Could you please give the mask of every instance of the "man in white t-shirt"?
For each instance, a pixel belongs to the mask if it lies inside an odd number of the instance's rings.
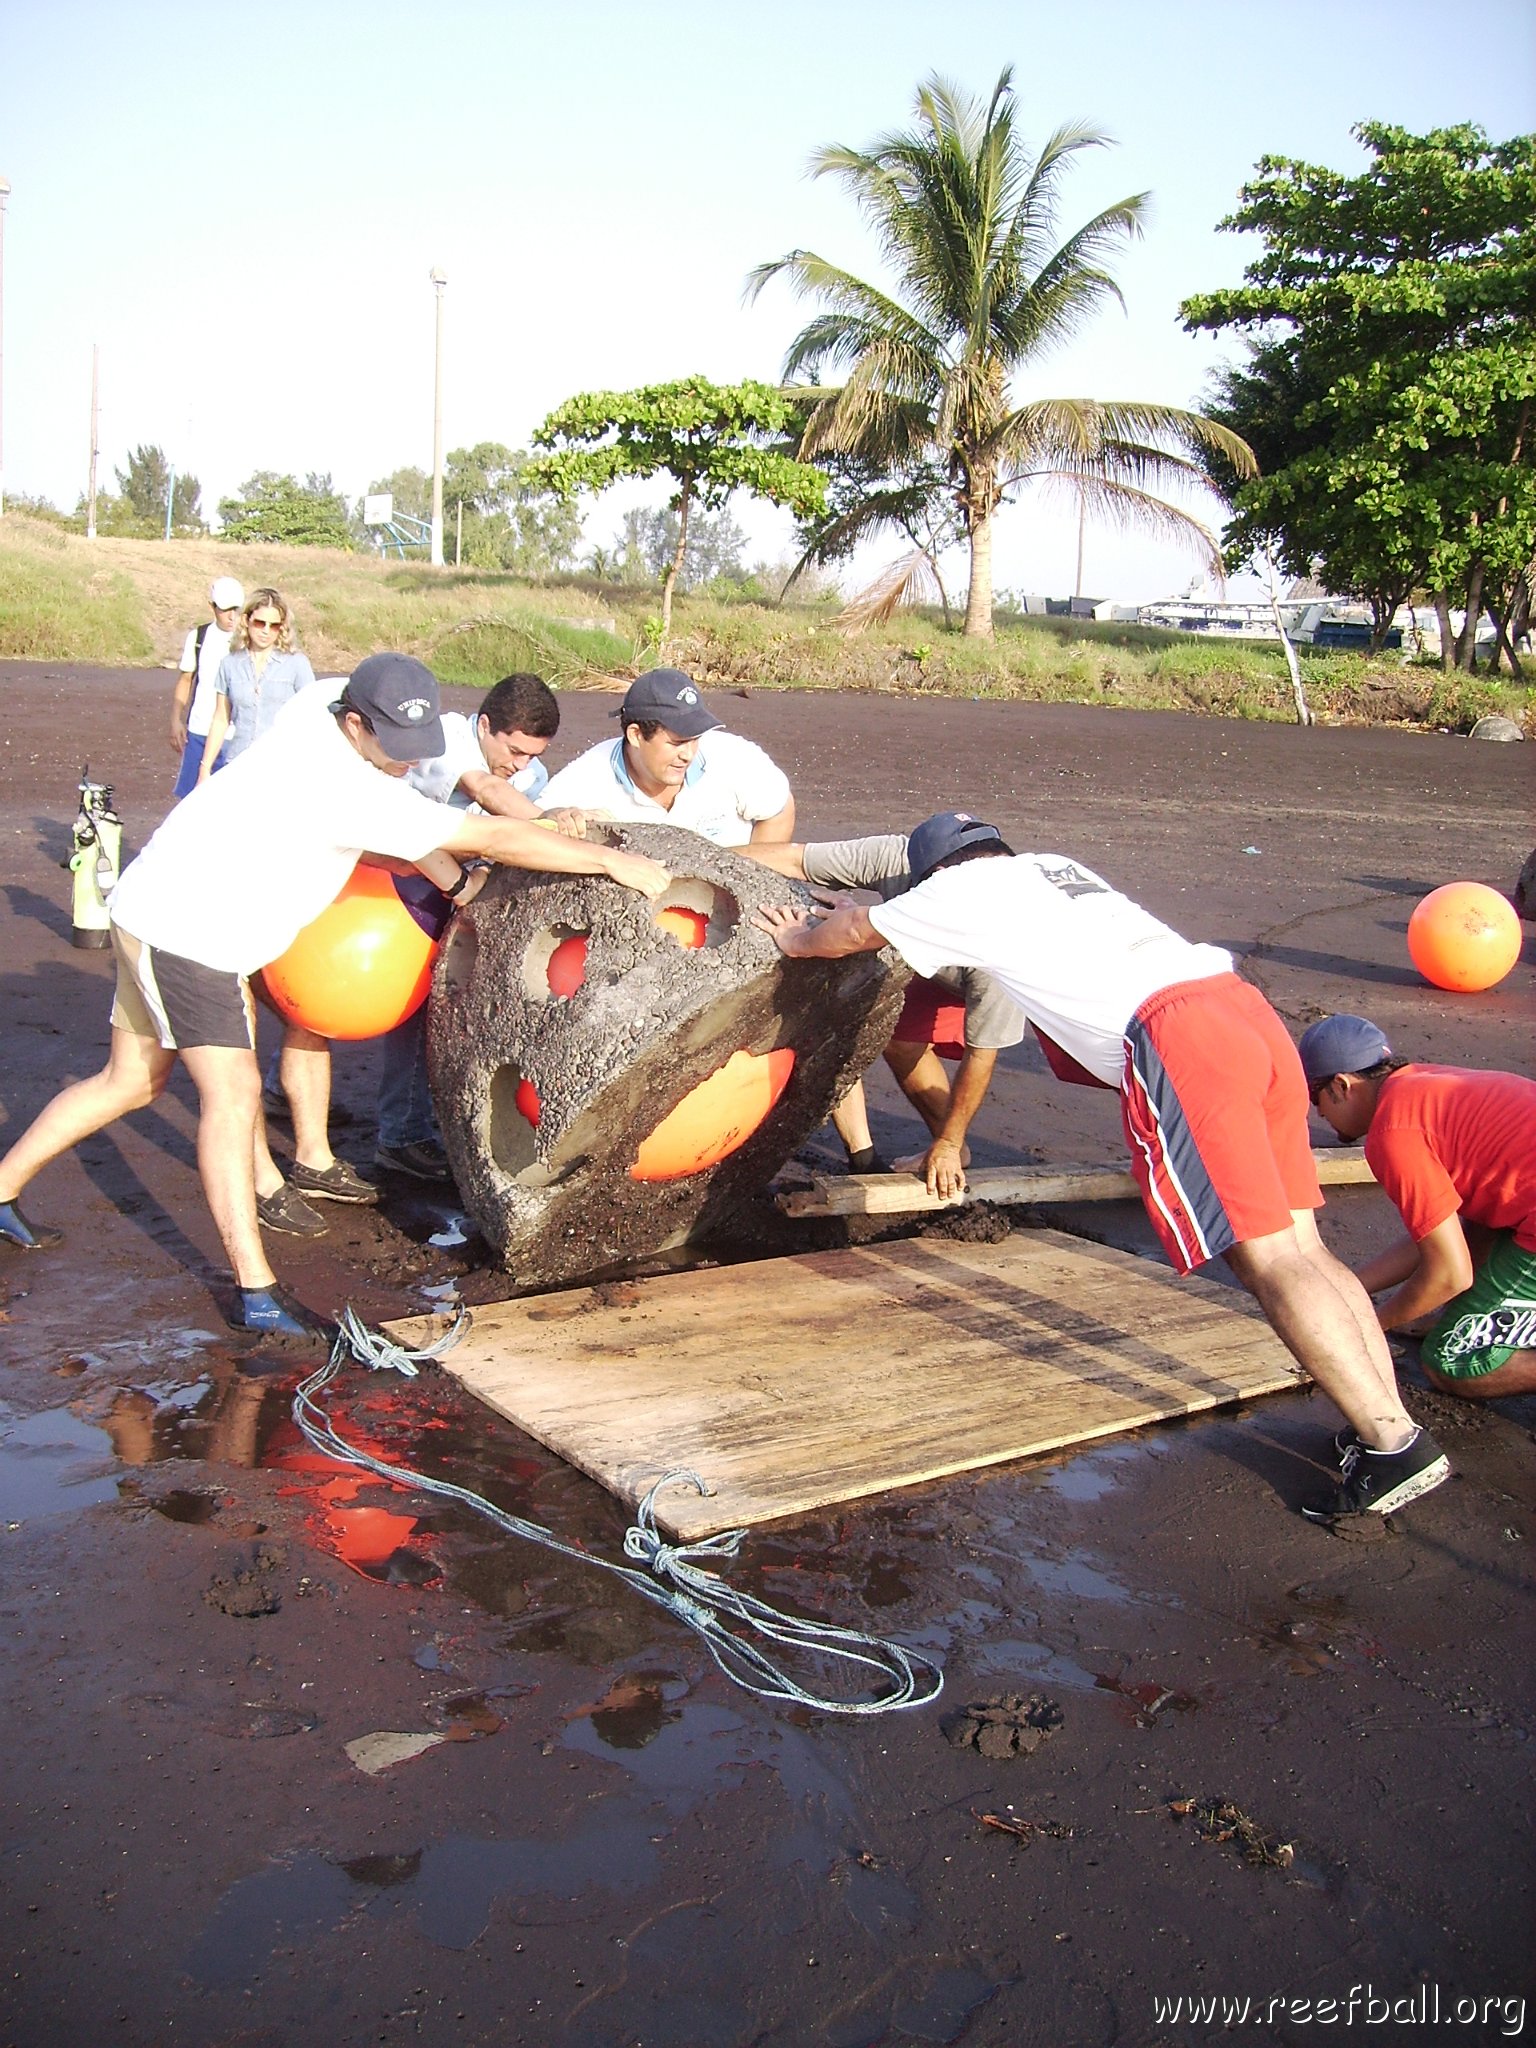
[[[260,742],[174,808],[118,883],[110,904],[118,973],[109,1064],[98,1074],[63,1090],[0,1159],[0,1243],[34,1251],[59,1241],[61,1233],[32,1225],[17,1200],[39,1169],[96,1130],[157,1098],[180,1056],[199,1091],[198,1161],[205,1193],[239,1289],[236,1327],[291,1336],[314,1332],[317,1319],[278,1291],[263,1245],[257,1216],[256,1147],[260,1094],[249,976],[284,952],[302,928],[333,900],[364,850],[412,863],[455,900],[466,900],[474,884],[459,855],[551,872],[601,875],[655,898],[670,879],[660,864],[513,820],[454,813],[402,785],[409,764],[442,752],[438,686],[429,669],[407,656],[380,653],[360,663],[329,710],[301,694]]]
[[[753,842],[785,842],[793,836],[795,809],[789,781],[762,748],[726,730],[705,705],[691,678],[676,669],[654,669],[633,681],[619,710],[621,737],[597,744],[555,774],[539,798],[545,812],[567,807],[629,821],[668,823],[694,831],[718,845],[735,848]]]
[[[1220,1254],[1259,1302],[1276,1333],[1344,1414],[1360,1444],[1352,1456],[1343,1446],[1343,1482],[1328,1502],[1303,1510],[1316,1518],[1391,1511],[1441,1483],[1450,1469],[1439,1448],[1402,1405],[1385,1337],[1359,1281],[1323,1247],[1314,1218],[1322,1199],[1307,1137],[1308,1091],[1298,1055],[1281,1021],[1259,992],[1239,979],[1225,950],[1186,941],[1079,863],[1055,854],[1014,855],[996,828],[960,812],[926,819],[908,838],[913,889],[891,901],[825,916],[787,907],[754,915],[789,957],[835,957],[893,945],[918,974],[964,965],[991,973],[1034,1025],[1059,1076],[1119,1090],[1123,1127],[1145,1207],[1177,1271],[1185,1273]]]
[[[173,793],[178,801],[196,786],[205,742],[216,701],[216,681],[220,663],[229,652],[231,639],[244,599],[243,587],[233,577],[221,576],[213,580],[209,592],[212,619],[187,633],[173,695],[171,740],[178,757],[178,773]]]
[[[543,816],[535,801],[550,779],[541,757],[559,729],[559,702],[542,678],[530,673],[513,673],[493,685],[473,717],[451,712],[442,713],[445,747],[439,756],[416,764],[407,772],[406,783],[434,801],[498,815],[536,820]],[[425,1054],[426,1006],[383,1037],[378,1100],[378,1129],[374,1165],[388,1173],[428,1182],[446,1182],[449,1171],[431,1097]]]

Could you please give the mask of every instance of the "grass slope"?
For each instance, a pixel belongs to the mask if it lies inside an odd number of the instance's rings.
[[[331,550],[238,546],[208,539],[161,542],[83,537],[10,513],[0,523],[0,656],[127,665],[175,663],[186,629],[204,616],[207,585],[221,572],[236,575],[249,591],[265,582],[284,593],[316,672],[346,673],[367,652],[394,647],[425,659],[445,682],[482,688],[514,669],[534,670],[559,688],[615,687],[654,658],[656,591],[575,577],[537,586],[495,572],[444,569]],[[679,600],[668,658],[710,685],[838,689],[975,698],[1089,702],[1284,720],[1295,716],[1279,648],[1064,618],[1002,620],[994,643],[967,641],[930,613],[911,613],[851,638],[833,628],[834,602],[778,608],[702,594]],[[1530,721],[1530,694],[1518,686],[1338,653],[1302,656],[1313,710],[1326,719],[1465,729],[1490,710]]]

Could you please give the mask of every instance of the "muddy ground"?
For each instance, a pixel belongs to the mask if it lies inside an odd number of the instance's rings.
[[[1366,1543],[1344,1541],[1294,1512],[1323,1476],[1334,1413],[1321,1397],[1290,1396],[1061,1457],[951,1480],[755,1534],[735,1573],[771,1600],[899,1636],[943,1658],[945,1706],[861,1723],[757,1703],[719,1678],[694,1638],[605,1576],[517,1543],[455,1508],[336,1473],[305,1453],[288,1417],[289,1387],[223,1330],[217,1247],[195,1183],[188,1090],[178,1082],[160,1106],[93,1140],[38,1182],[30,1206],[71,1231],[60,1254],[0,1257],[0,1488],[7,1764],[0,1831],[0,2044],[508,2044],[985,2043],[1063,2048],[1226,2040],[1230,2026],[1157,2000],[1251,1998],[1246,2039],[1298,2043],[1347,2020],[1374,2040],[1421,2037],[1381,2002],[1422,1996],[1456,2039],[1515,2038],[1530,1985],[1532,1403],[1493,1411],[1410,1390],[1452,1454],[1457,1477]],[[1372,730],[1313,731],[1081,708],[755,694],[725,709],[792,772],[808,836],[900,826],[952,802],[995,818],[1018,844],[1077,852],[1191,935],[1232,945],[1294,1027],[1333,1007],[1374,1014],[1402,1048],[1474,1063],[1528,1065],[1532,950],[1500,991],[1458,998],[1422,987],[1405,960],[1406,915],[1428,887],[1461,876],[1510,886],[1531,842],[1528,749]],[[5,1129],[102,1055],[110,970],[69,945],[64,855],[80,762],[113,780],[137,843],[166,802],[168,677],[0,664]],[[613,1557],[626,1527],[618,1504],[438,1377],[388,1385],[349,1377],[336,1405],[349,1430]],[[275,1241],[279,1269],[305,1294],[379,1316],[506,1288],[475,1265],[450,1205],[412,1196],[337,1218],[318,1246]],[[1055,1086],[1028,1055],[1010,1056],[978,1129],[977,1162],[1115,1159],[1113,1099]],[[1028,1694],[1056,1704],[1060,1723],[1026,1754],[995,1756],[945,1740],[948,1710]],[[1381,1195],[1335,1192],[1324,1225],[1345,1255],[1360,1255],[1391,1227]],[[363,1048],[338,1060],[342,1150],[366,1160],[373,1063]],[[451,1738],[372,1776],[344,1748],[380,1730]],[[1150,1252],[1135,1211],[1055,1211],[1051,1221]],[[1243,1830],[1205,1826],[1187,1801],[1232,1801],[1279,1860],[1245,1862]],[[611,699],[575,696],[555,758],[605,732]],[[874,1084],[879,1138],[912,1137],[889,1084]]]

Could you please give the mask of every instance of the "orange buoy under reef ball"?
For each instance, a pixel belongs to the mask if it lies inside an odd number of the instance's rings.
[[[275,1005],[286,1019],[330,1039],[356,1040],[374,1037],[407,1020],[425,1001],[438,948],[434,938],[404,902],[389,871],[359,863],[333,902],[302,930],[284,954],[264,970],[264,982]]]
[[[1435,889],[1418,904],[1408,924],[1407,943],[1412,962],[1424,979],[1444,990],[1473,993],[1491,988],[1504,979],[1519,957],[1522,945],[1521,923],[1508,901],[1494,889],[1478,883],[1457,882]]]

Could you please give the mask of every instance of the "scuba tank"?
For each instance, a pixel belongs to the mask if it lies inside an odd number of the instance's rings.
[[[72,944],[79,948],[105,948],[111,943],[106,900],[120,872],[122,824],[115,811],[112,786],[90,781],[88,763],[82,770],[79,786],[79,807],[72,829],[72,853],[61,865],[72,871]]]

